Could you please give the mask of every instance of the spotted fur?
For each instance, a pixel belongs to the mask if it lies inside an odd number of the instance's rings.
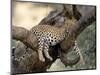
[[[45,59],[43,55],[44,52],[45,57],[52,61],[53,60],[51,56],[49,54],[48,49],[49,51],[49,46],[53,46],[59,43],[63,40],[64,40],[64,39],[68,33],[67,32],[65,29],[66,28],[61,28],[48,25],[38,25],[34,27],[31,29],[31,32],[36,35],[38,39],[38,43],[39,47],[37,51],[38,51],[39,56],[39,60],[43,61],[44,63]]]

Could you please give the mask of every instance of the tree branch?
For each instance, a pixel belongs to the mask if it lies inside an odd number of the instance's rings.
[[[37,40],[36,36],[31,33],[31,32],[24,28],[15,26],[12,26],[12,35],[13,39],[19,40],[25,44],[27,46],[33,49],[33,50],[37,48]],[[35,44],[34,45],[34,43],[35,43]]]
[[[96,14],[95,10],[95,6],[94,8],[90,10],[91,9],[87,9],[83,16],[77,21],[72,25],[70,25],[69,29],[68,29],[70,34],[69,37],[64,40],[61,44],[61,48],[65,51],[72,47],[73,45],[74,40],[75,41],[77,37],[83,30],[94,22],[96,21],[96,17],[95,12]],[[66,28],[67,28],[67,27],[66,26]]]

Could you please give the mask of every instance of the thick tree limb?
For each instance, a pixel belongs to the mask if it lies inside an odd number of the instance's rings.
[[[64,52],[68,51],[68,49],[70,49],[71,47],[73,47],[73,43],[76,39],[78,35],[87,27],[96,20],[96,15],[95,15],[96,12],[95,12],[95,7],[91,9],[90,7],[87,11],[87,12],[84,13],[84,15],[79,19],[79,21],[76,22],[74,25],[69,28],[69,32],[70,32],[69,38],[66,38],[61,44],[61,47]],[[63,52],[61,53],[61,58],[62,58],[61,61],[66,64],[66,65],[67,61],[65,62],[66,59],[66,55]],[[82,57],[82,54],[80,54],[81,55],[81,58],[84,58]],[[82,61],[84,61],[81,59]],[[84,62],[81,62],[84,63]],[[63,57],[63,58],[62,57]]]
[[[95,13],[95,6],[94,8],[90,10],[89,8],[85,13],[78,21],[73,24],[75,25],[70,26],[68,30],[69,30],[70,34],[68,39],[67,37],[66,41],[64,40],[61,44],[62,49],[66,51],[67,49],[71,48],[72,45],[73,47],[73,41],[75,41],[75,40],[80,33],[87,27],[91,24],[96,20],[96,14],[95,16],[96,11]],[[67,27],[66,26],[66,28],[67,28]]]
[[[33,50],[37,48],[37,40],[36,36],[34,36],[31,32],[24,28],[20,27],[12,26],[12,35],[13,39],[19,40],[25,44],[27,46],[33,49]],[[35,43],[35,44],[34,45],[34,43]]]
[[[95,10],[95,7],[91,9],[88,9],[88,11],[87,12],[85,12],[85,14],[81,17],[78,22],[75,23],[74,27],[70,29],[73,29],[74,31],[72,31],[76,33],[76,35],[79,35],[87,26],[91,25],[96,20],[96,12],[95,12],[96,10]],[[73,28],[74,28],[74,29]]]

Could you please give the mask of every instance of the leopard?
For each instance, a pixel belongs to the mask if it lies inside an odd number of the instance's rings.
[[[38,48],[37,52],[38,50],[39,59],[40,61],[45,62],[45,60],[44,56],[51,61],[54,59],[50,56],[49,52],[49,48],[50,46],[54,46],[64,40],[66,36],[67,38],[68,34],[68,30],[67,30],[63,27],[59,27],[47,25],[38,25],[34,26],[31,30],[31,33],[35,35],[37,37],[38,41]]]

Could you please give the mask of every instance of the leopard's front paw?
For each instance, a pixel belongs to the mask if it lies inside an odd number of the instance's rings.
[[[43,62],[45,62],[45,58],[42,56],[38,58],[40,59],[39,60]]]
[[[51,62],[53,59],[52,57],[48,57],[48,59],[50,59]]]

